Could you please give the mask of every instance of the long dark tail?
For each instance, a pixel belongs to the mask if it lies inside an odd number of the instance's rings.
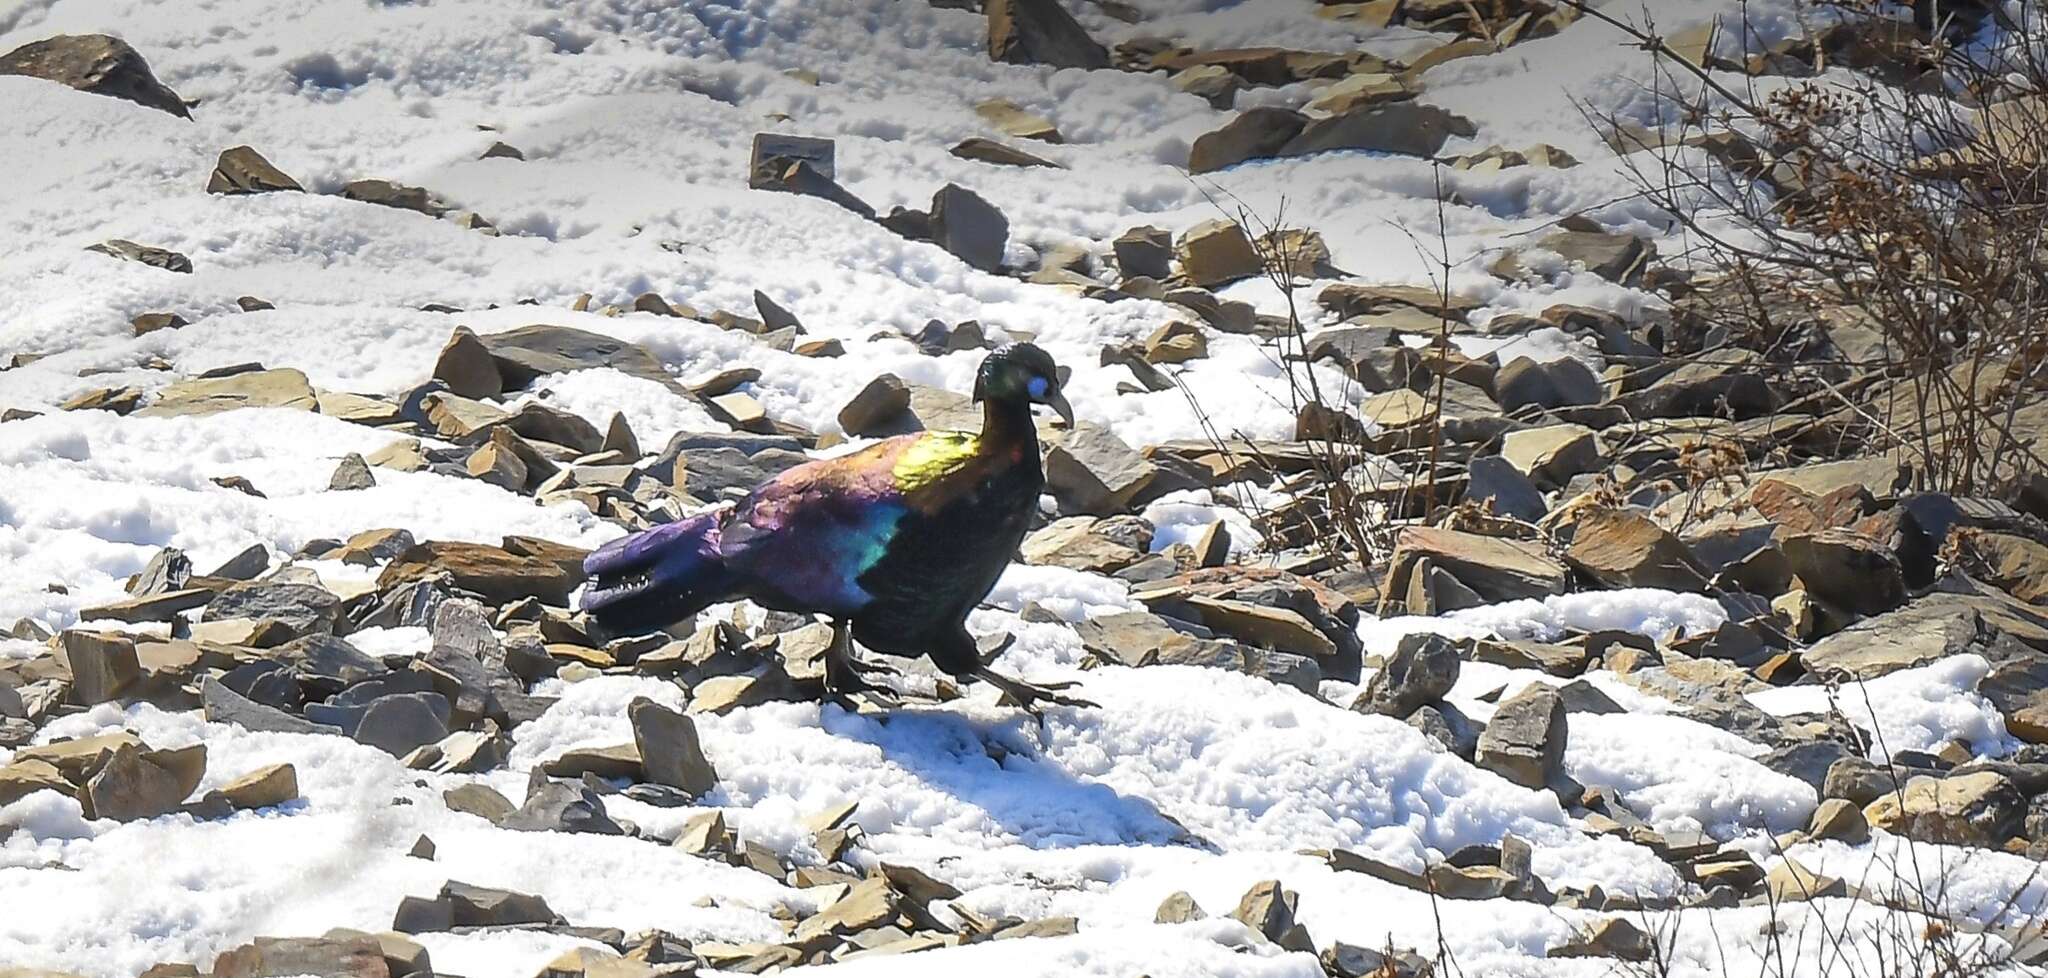
[[[582,567],[591,580],[580,603],[609,634],[623,635],[656,631],[692,616],[711,604],[732,598],[734,584],[719,552],[721,512],[709,512],[661,526],[610,543],[587,556]]]

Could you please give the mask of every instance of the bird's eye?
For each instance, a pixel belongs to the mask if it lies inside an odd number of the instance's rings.
[[[1029,381],[1027,386],[1032,399],[1040,399],[1046,396],[1048,385],[1047,379],[1042,376],[1034,376]]]

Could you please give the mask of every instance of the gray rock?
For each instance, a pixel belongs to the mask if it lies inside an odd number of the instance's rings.
[[[1544,362],[1517,356],[1495,374],[1495,397],[1503,411],[1513,411],[1532,405],[1546,409],[1599,403],[1605,395],[1600,380],[1581,360],[1571,357]]]
[[[1848,748],[1834,740],[1818,740],[1807,743],[1792,744],[1776,748],[1755,760],[1774,772],[1795,778],[1811,786],[1818,792],[1824,792],[1829,772],[1835,763],[1852,756]]]
[[[622,835],[625,831],[608,816],[602,798],[582,782],[545,781],[531,787],[526,799],[516,812],[502,820],[501,827],[519,831],[545,831],[578,832],[607,835]]]
[[[1557,781],[1562,775],[1562,761],[1567,739],[1567,715],[1563,700],[1555,690],[1543,684],[1531,684],[1522,691],[1500,703],[1478,739],[1476,764],[1526,788],[1539,789]]]
[[[1431,633],[1413,633],[1402,637],[1395,652],[1372,678],[1350,708],[1356,711],[1400,718],[1409,716],[1422,706],[1440,701],[1456,683],[1461,665],[1457,644],[1449,638]]]
[[[124,41],[109,35],[95,35],[60,35],[24,45],[0,56],[0,75],[22,75],[56,82],[84,92],[123,99],[189,120],[190,113],[182,98],[155,77],[142,55]]]
[[[373,701],[364,712],[352,737],[357,741],[401,757],[422,746],[438,742],[449,734],[450,706],[447,699],[437,693],[420,692],[389,695]]]
[[[1476,754],[1479,732],[1478,726],[1448,702],[1420,706],[1405,721],[1412,727],[1434,740],[1450,753],[1470,761]]]
[[[328,487],[330,491],[353,491],[374,488],[376,484],[375,478],[363,456],[357,453],[350,453],[344,456],[331,477]]]
[[[87,247],[85,250],[107,255],[120,260],[133,261],[172,272],[189,274],[194,270],[190,259],[183,254],[157,247],[144,245],[123,239],[111,239]]]
[[[183,551],[176,548],[167,547],[158,551],[128,585],[127,593],[136,597],[144,597],[185,589],[192,573],[192,563]]]
[[[648,780],[682,790],[694,796],[702,796],[717,786],[717,773],[703,753],[694,722],[690,717],[668,709],[649,699],[641,698],[629,703],[628,714],[644,772]]]
[[[340,612],[341,598],[317,585],[258,581],[235,586],[220,593],[207,607],[206,621],[218,621],[236,618],[269,619],[279,621],[298,635],[331,631]]]
[[[311,722],[271,706],[264,705],[241,695],[214,678],[208,677],[202,680],[202,702],[205,719],[211,722],[231,723],[253,732],[317,734],[341,734],[340,728]]]
[[[1309,121],[1307,117],[1291,109],[1271,106],[1262,106],[1246,110],[1218,129],[1197,137],[1192,146],[1188,164],[1189,171],[1197,174],[1213,172],[1250,160],[1286,155],[1283,151],[1300,134]]]
[[[1473,136],[1477,130],[1472,121],[1435,106],[1413,101],[1355,108],[1342,114],[1307,121],[1299,133],[1272,155],[1299,156],[1334,150],[1358,150],[1424,157],[1434,156],[1449,138]]]
[[[931,231],[934,242],[975,268],[991,272],[1000,268],[1009,231],[1008,219],[989,202],[972,191],[954,184],[947,184],[934,195],[930,212]]]
[[[909,408],[912,396],[907,385],[893,374],[882,374],[872,380],[838,412],[837,420],[842,430],[849,435],[864,436],[889,430]]]
[[[551,910],[542,897],[450,881],[440,890],[439,899],[451,907],[451,923],[457,927],[501,927],[523,925],[547,925],[560,923],[563,919]]]
[[[341,196],[347,199],[413,211],[437,218],[446,215],[453,207],[428,190],[380,179],[367,179],[348,182],[341,191]]]
[[[481,337],[497,366],[505,389],[522,389],[541,376],[585,369],[610,368],[635,377],[656,382],[679,394],[688,394],[657,358],[643,346],[589,331],[554,325],[534,325]]]
[[[1109,52],[1091,37],[1058,0],[987,0],[983,8],[987,18],[988,55],[995,61],[1017,64],[1042,64],[1065,68],[1100,69],[1110,67]]]
[[[1047,488],[1061,502],[1063,510],[1107,517],[1124,511],[1142,498],[1160,473],[1160,468],[1103,427],[1085,421],[1060,437],[1047,452],[1045,467]]]
[[[1483,456],[1472,460],[1468,468],[1466,499],[1489,504],[1494,513],[1531,523],[1539,522],[1547,513],[1547,505],[1543,494],[1527,476],[1499,456]]]
[[[387,673],[390,669],[380,660],[362,652],[343,639],[324,634],[304,637],[278,647],[268,655],[272,660],[290,665],[295,678],[306,687],[325,694],[336,693],[359,682]]]
[[[1172,275],[1170,263],[1173,253],[1172,237],[1170,233],[1157,227],[1141,226],[1126,230],[1111,243],[1120,272],[1124,278],[1143,277],[1162,280]]]
[[[270,554],[268,548],[259,543],[252,545],[228,559],[209,572],[207,576],[226,580],[247,581],[256,578],[270,567]]]

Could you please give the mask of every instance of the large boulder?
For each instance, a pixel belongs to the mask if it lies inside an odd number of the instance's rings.
[[[119,98],[188,119],[191,115],[182,98],[157,79],[142,56],[129,44],[111,35],[61,35],[27,44],[0,56],[0,75],[21,75],[54,81],[84,92]]]
[[[1066,68],[1097,69],[1110,67],[1109,52],[1091,37],[1058,0],[988,0],[984,7],[988,30],[988,53],[993,60],[1018,64],[1043,64]]]

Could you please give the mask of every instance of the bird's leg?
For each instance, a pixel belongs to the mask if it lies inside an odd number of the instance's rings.
[[[832,639],[825,656],[825,682],[828,692],[839,694],[867,691],[890,692],[886,687],[878,687],[871,678],[874,674],[893,675],[897,672],[889,667],[862,663],[855,657],[848,622],[835,618],[832,622]]]
[[[987,682],[1001,690],[1021,708],[1038,715],[1042,703],[1076,707],[1099,707],[1091,701],[1063,695],[1062,691],[1078,686],[1073,682],[1059,682],[1044,684],[1033,683],[1005,675],[994,670],[991,664],[1015,643],[1015,635],[1006,632],[998,642],[984,650],[980,643],[976,643],[976,666],[968,674]]]
[[[998,688],[1021,708],[1035,715],[1041,712],[1042,705],[1047,703],[1064,706],[1087,708],[1099,708],[1099,704],[1081,698],[1064,695],[1062,691],[1077,686],[1074,682],[1061,682],[1038,684],[1007,676],[984,665],[973,671],[972,675]]]

